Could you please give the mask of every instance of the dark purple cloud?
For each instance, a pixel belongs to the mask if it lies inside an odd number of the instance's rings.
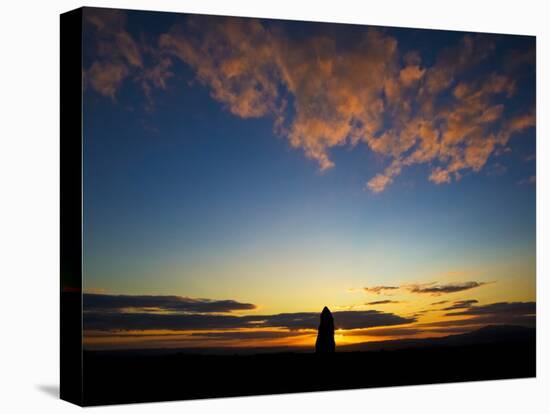
[[[84,312],[84,327],[88,330],[101,330],[105,331],[122,330],[150,330],[154,329],[177,330],[252,328],[285,328],[290,330],[307,329],[316,329],[319,323],[319,312],[286,313],[271,315],[253,315],[239,316],[231,315],[156,313],[145,312],[135,313],[103,312]],[[333,312],[335,327],[339,329],[353,329],[406,324],[416,322],[416,318],[405,318],[391,313],[387,313],[374,310],[366,311],[347,311]]]
[[[147,295],[122,295],[92,294],[88,293],[83,295],[83,307],[85,311],[91,311],[112,312],[130,308],[146,310],[158,310],[180,312],[203,313],[223,313],[241,310],[252,310],[256,308],[255,304],[243,303],[233,300],[215,300],[177,296]]]

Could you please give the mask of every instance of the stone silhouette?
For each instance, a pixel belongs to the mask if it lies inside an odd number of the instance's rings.
[[[325,306],[322,311],[320,317],[320,325],[319,325],[317,338],[315,346],[315,352],[320,354],[331,353],[335,353],[334,326],[334,322],[333,317],[329,309]]]

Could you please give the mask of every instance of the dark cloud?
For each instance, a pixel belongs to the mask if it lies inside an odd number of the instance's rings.
[[[479,306],[473,306],[463,311],[450,313],[447,313],[446,316],[471,315],[508,315],[527,316],[536,314],[536,302],[500,302],[491,304]]]
[[[379,326],[385,326],[405,324],[415,322],[415,318],[406,318],[390,313],[373,310],[369,310],[365,311],[349,311],[333,312],[336,328],[341,329],[348,329],[365,328]]]
[[[536,325],[536,317],[533,315],[504,315],[493,314],[489,315],[480,315],[465,319],[452,319],[416,325],[420,328],[445,328],[450,327],[473,326],[481,326],[501,324],[510,325],[515,325],[533,327]]]
[[[88,330],[101,330],[105,331],[120,330],[187,330],[210,329],[255,328],[284,328],[292,330],[305,329],[316,329],[319,322],[319,312],[286,313],[273,315],[251,315],[241,316],[227,315],[156,313],[144,313],[84,312],[84,327]],[[333,312],[336,329],[354,329],[405,324],[415,322],[415,318],[406,318],[390,313],[386,313],[374,310],[366,311],[349,311]]]
[[[377,294],[385,293],[387,291],[392,291],[396,290],[400,288],[399,286],[375,286],[371,287],[364,287],[363,290],[368,293],[372,293]]]
[[[468,282],[455,283],[443,284],[437,284],[437,282],[434,282],[426,284],[416,284],[405,286],[409,291],[413,293],[426,294],[430,294],[436,296],[443,294],[453,293],[468,290],[475,288],[480,287],[487,284],[486,282],[468,281]]]
[[[124,295],[90,294],[83,294],[83,307],[85,311],[117,311],[130,308],[145,310],[156,310],[180,312],[201,313],[222,313],[240,310],[251,310],[256,308],[255,304],[237,302],[233,300],[214,300],[198,298],[193,298],[177,296],[143,295]]]
[[[373,301],[365,303],[365,305],[375,305],[392,304],[397,304],[402,303],[401,301],[389,300],[381,300],[377,301]]]
[[[448,300],[444,300],[436,302],[430,304],[431,306],[435,306],[445,304],[449,302]]]
[[[182,330],[205,329],[226,329],[247,326],[246,321],[236,316],[230,315],[185,314],[136,313],[102,312],[84,312],[83,317],[84,329],[109,331],[114,330]]]
[[[536,325],[536,302],[501,302],[478,306],[472,306],[461,311],[445,313],[445,315],[450,319],[418,325],[417,326],[423,328],[427,328],[438,327],[442,328],[447,327],[455,327],[473,325],[486,325],[497,324],[518,325],[532,327]],[[456,316],[470,316],[469,318],[453,319],[449,318]]]
[[[444,311],[459,309],[470,308],[473,304],[478,303],[478,301],[474,299],[472,300],[464,300],[456,301],[450,306],[443,309],[441,310],[446,310]]]

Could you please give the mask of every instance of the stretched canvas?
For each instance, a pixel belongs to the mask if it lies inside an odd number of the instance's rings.
[[[536,244],[535,36],[514,35],[93,8],[83,8],[61,15],[61,397],[79,406],[530,377],[535,376]]]

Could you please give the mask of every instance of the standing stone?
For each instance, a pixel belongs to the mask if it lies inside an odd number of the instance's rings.
[[[334,326],[334,322],[333,317],[329,309],[325,306],[322,311],[320,317],[320,325],[319,325],[317,338],[315,346],[315,353],[335,353]]]

